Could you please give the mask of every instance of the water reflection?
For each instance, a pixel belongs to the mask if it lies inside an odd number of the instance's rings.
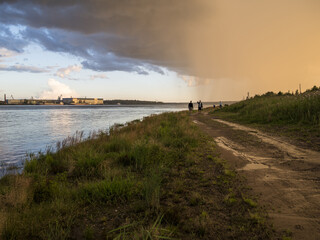
[[[50,111],[48,111],[47,121],[50,128],[50,135],[55,139],[60,139],[65,136],[68,136],[72,134],[72,111],[69,109],[54,109]]]

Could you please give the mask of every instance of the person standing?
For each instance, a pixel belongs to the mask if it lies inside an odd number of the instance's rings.
[[[189,111],[192,111],[193,109],[193,104],[191,100],[188,105]]]
[[[201,111],[203,107],[201,100],[200,100],[196,103],[198,103],[198,111]]]

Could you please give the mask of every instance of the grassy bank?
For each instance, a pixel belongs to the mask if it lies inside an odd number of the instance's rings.
[[[146,118],[142,121],[131,122],[125,127],[116,126],[108,133],[98,133],[83,142],[81,133],[58,144],[59,151],[55,153],[51,152],[32,157],[26,164],[23,174],[18,175],[7,175],[0,180],[0,217],[1,239],[269,239],[274,236],[263,213],[249,193],[242,180],[217,154],[214,143],[207,137],[200,133],[195,125],[191,123],[187,113],[168,113]]]
[[[308,90],[304,93],[300,94],[284,94],[280,92],[276,94],[269,92],[261,96],[257,95],[254,97],[231,105],[210,113],[218,117],[241,123],[253,125],[260,127],[267,131],[281,134],[297,140],[302,144],[309,146],[320,151],[320,91],[316,86],[313,89]]]

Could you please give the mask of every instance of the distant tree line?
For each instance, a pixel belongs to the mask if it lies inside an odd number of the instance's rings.
[[[104,104],[107,105],[120,105],[118,104],[123,105],[149,105],[160,104],[164,104],[163,102],[153,101],[148,101],[132,100],[104,100]]]

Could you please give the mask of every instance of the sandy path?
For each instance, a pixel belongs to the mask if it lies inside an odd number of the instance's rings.
[[[248,179],[248,183],[260,197],[261,204],[266,206],[274,224],[276,229],[288,230],[292,232],[292,239],[320,239],[320,153],[292,145],[281,139],[251,128],[217,119],[213,119],[208,115],[199,114],[193,116],[194,122],[200,126],[204,131],[214,138],[215,141],[220,148],[221,157],[225,159]]]

